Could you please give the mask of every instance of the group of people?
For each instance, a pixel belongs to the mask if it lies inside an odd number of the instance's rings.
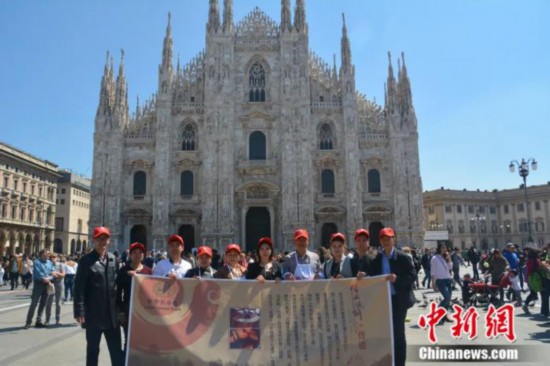
[[[496,249],[479,253],[474,247],[464,253],[460,253],[458,249],[450,250],[441,242],[433,254],[430,249],[426,249],[421,259],[421,264],[425,274],[422,284],[440,292],[443,298],[440,306],[449,309],[451,301],[452,291],[458,287],[461,287],[463,304],[468,305],[472,292],[472,284],[479,283],[489,284],[498,289],[498,296],[491,296],[491,303],[498,304],[504,304],[505,289],[508,288],[506,296],[508,301],[512,301],[516,307],[521,307],[525,313],[531,314],[529,308],[533,301],[537,300],[540,293],[541,303],[540,317],[547,318],[550,314],[549,300],[550,296],[550,257],[548,251],[550,244],[543,248],[539,248],[532,244],[527,246],[518,254],[518,246],[511,243],[507,244],[504,250]],[[472,264],[473,275],[468,273],[460,278],[460,266],[468,262]],[[522,293],[529,291],[527,298],[523,302]],[[448,321],[444,317],[440,323]]]
[[[148,261],[149,254],[142,243],[132,243],[123,255],[124,260],[119,261],[116,256],[108,251],[111,236],[108,227],[96,227],[93,234],[94,249],[79,260],[74,285],[73,311],[75,320],[86,330],[87,350],[87,365],[97,365],[101,335],[105,336],[112,365],[122,365],[128,342],[122,343],[120,327],[122,327],[127,340],[132,276],[137,274],[159,276],[176,279],[183,278],[193,278],[268,281],[289,281],[352,278],[362,279],[367,276],[385,275],[390,284],[391,292],[392,319],[396,365],[404,365],[406,356],[405,321],[407,311],[414,303],[413,284],[416,274],[410,257],[395,247],[395,235],[391,227],[380,230],[381,251],[373,251],[369,244],[370,233],[364,229],[358,229],[354,234],[355,250],[352,255],[347,248],[347,241],[344,234],[338,232],[330,237],[329,253],[323,262],[317,253],[309,249],[309,235],[306,229],[297,229],[294,234],[295,250],[283,257],[275,254],[273,240],[268,237],[261,238],[252,259],[246,261],[239,244],[229,244],[225,249],[222,261],[214,269],[213,262],[214,251],[208,245],[197,248],[195,258],[184,255],[184,239],[178,235],[172,235],[167,239],[166,258]],[[54,266],[45,265],[47,252],[43,252],[36,268],[40,272],[49,273],[51,278],[34,282],[38,293],[60,275]]]

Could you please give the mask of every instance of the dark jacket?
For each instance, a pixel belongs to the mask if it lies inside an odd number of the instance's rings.
[[[113,254],[107,252],[108,258],[106,266],[101,263],[99,255],[94,249],[91,252],[85,255],[79,260],[74,286],[74,298],[73,303],[74,317],[85,317],[84,328],[93,329],[111,329],[118,326],[118,313],[116,305],[116,261]]]
[[[431,257],[433,257],[429,254],[424,253],[421,258],[421,264],[425,271],[430,271],[431,269]]]
[[[358,272],[363,272],[367,274],[371,272],[370,271],[371,264],[374,259],[374,257],[368,254],[366,254],[363,256],[359,256],[356,254],[351,260],[350,262],[352,274],[353,277],[356,277]]]
[[[123,313],[128,317],[131,299],[131,292],[132,280],[133,276],[128,275],[128,271],[135,271],[131,266],[131,264],[127,264],[120,269],[116,278],[116,285],[117,289],[116,304],[119,312]],[[152,269],[144,265],[141,271],[136,271],[136,273],[144,275],[152,275]]]
[[[394,256],[389,260],[391,273],[396,274],[396,280],[394,284],[396,300],[401,303],[406,304],[410,307],[414,304],[413,282],[415,281],[416,273],[411,258],[403,252],[395,248]],[[373,276],[382,274],[382,253],[378,253],[372,262],[371,267],[371,271],[369,275]]]

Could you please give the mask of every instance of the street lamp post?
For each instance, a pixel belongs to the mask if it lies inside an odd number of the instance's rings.
[[[527,212],[527,220],[528,238],[528,242],[533,242],[531,223],[531,215],[528,198],[527,189],[527,185],[526,180],[530,170],[529,165],[530,163],[533,170],[537,170],[538,164],[534,158],[530,158],[526,161],[523,157],[520,164],[517,160],[512,160],[509,165],[509,169],[511,173],[515,173],[515,168],[517,165],[519,174],[523,179],[523,183],[525,203]]]
[[[474,224],[478,233],[480,248],[481,249],[482,240],[481,235],[481,221],[485,221],[486,219],[486,217],[484,216],[480,216],[479,211],[477,208],[475,216],[470,218],[470,221],[474,222],[476,224]]]

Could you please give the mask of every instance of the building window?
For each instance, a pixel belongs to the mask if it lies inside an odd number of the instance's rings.
[[[194,176],[193,172],[189,171],[185,171],[181,173],[180,188],[180,195],[186,197],[190,197],[194,195]]]
[[[2,205],[1,208],[1,216],[2,218],[6,217],[6,205]]]
[[[249,160],[266,160],[266,138],[265,134],[259,131],[255,131],[250,134],[249,141]]]
[[[25,193],[26,193],[27,189],[27,183],[25,182],[23,182],[22,187],[22,192]]]
[[[432,206],[428,206],[428,213],[431,215],[435,214],[434,213],[434,207]]]
[[[509,212],[509,207],[508,205],[504,205],[503,208],[505,214],[508,214]]]
[[[470,205],[468,207],[468,213],[473,214],[474,214],[475,210],[474,206]]]
[[[12,206],[11,218],[14,220],[16,217],[16,206]]]
[[[60,202],[61,205],[64,205],[65,203],[65,199],[61,199]]]
[[[452,206],[450,205],[445,205],[445,212],[448,213],[452,213]]]
[[[456,209],[457,213],[462,213],[462,206],[463,205],[459,204],[457,206],[456,204]]]
[[[56,217],[58,218],[55,218],[55,231],[62,232],[64,229],[64,218],[60,217]]]
[[[16,179],[14,179],[14,185],[13,183],[14,188],[12,189],[17,190],[18,188],[18,180]]]
[[[133,195],[138,197],[142,197],[146,195],[146,184],[147,176],[145,172],[141,171],[138,171],[134,173],[133,184]]]
[[[494,206],[490,206],[490,214],[496,214],[496,207]]]
[[[83,225],[82,219],[78,219],[77,224],[77,231],[78,233],[82,233],[82,223]]]
[[[323,150],[331,150],[334,148],[333,139],[333,134],[331,126],[328,124],[324,124],[321,126],[320,133],[320,149]]]
[[[34,195],[35,193],[35,186],[33,185],[31,185],[31,195]]]
[[[9,178],[8,177],[4,177],[4,187],[7,188],[8,188],[9,180]]]
[[[491,224],[491,232],[494,234],[498,233],[498,226],[496,221],[492,221]]]
[[[536,201],[535,204],[535,210],[540,211],[541,209],[540,201]]]
[[[479,206],[478,208],[478,212],[481,214],[485,213],[485,207],[483,206]]]
[[[477,229],[476,231],[476,226],[475,222],[471,222],[470,225],[470,233],[476,233]]]
[[[249,102],[265,102],[266,98],[265,88],[266,86],[266,78],[265,71],[263,67],[260,62],[255,62],[251,67],[249,71]]]
[[[460,220],[462,221],[459,221],[459,223],[458,230],[460,234],[464,234],[465,232],[465,228],[464,221]]]
[[[188,124],[184,127],[182,135],[182,150],[185,151],[195,151],[197,147],[197,143],[196,138],[197,138],[195,129],[193,125],[192,124]]]
[[[510,221],[505,221],[504,223],[504,227],[505,233],[511,233],[511,225]]]
[[[517,211],[520,212],[524,212],[524,204],[522,203],[518,203],[517,206]]]
[[[453,226],[452,221],[447,221],[447,225],[446,225],[448,233],[451,234],[453,234]]]
[[[524,220],[520,220],[519,225],[519,232],[527,232],[528,230],[528,225],[526,221]]]
[[[29,221],[32,222],[33,222],[34,216],[34,212],[31,208],[31,210],[29,210]]]
[[[335,180],[334,173],[331,169],[326,169],[322,171],[322,180],[321,185],[322,185],[321,189],[323,194],[332,194],[332,196],[335,192]]]
[[[21,208],[20,211],[20,220],[23,221],[25,220],[25,208]]]
[[[61,189],[61,194],[65,194],[66,193],[66,189],[64,188]]]
[[[380,174],[378,170],[376,169],[372,169],[368,171],[368,192],[371,193],[380,193],[381,191]]]

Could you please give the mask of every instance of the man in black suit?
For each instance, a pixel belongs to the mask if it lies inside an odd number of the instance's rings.
[[[116,293],[115,280],[117,269],[114,255],[106,251],[110,241],[110,230],[105,227],[96,227],[93,234],[94,250],[82,257],[78,263],[74,289],[74,318],[86,331],[87,349],[86,356],[86,366],[98,366],[99,347],[102,334],[105,335],[110,355],[112,365],[123,365],[120,328],[118,324],[118,313],[116,307]]]
[[[390,228],[385,228],[380,231],[380,241],[382,249],[375,258],[372,263],[370,275],[380,275],[384,274],[388,275],[388,281],[390,281],[394,344],[394,357],[396,366],[405,365],[406,355],[405,321],[408,309],[414,305],[415,301],[413,290],[413,285],[416,273],[411,258],[406,254],[395,248],[395,236],[394,231]]]

